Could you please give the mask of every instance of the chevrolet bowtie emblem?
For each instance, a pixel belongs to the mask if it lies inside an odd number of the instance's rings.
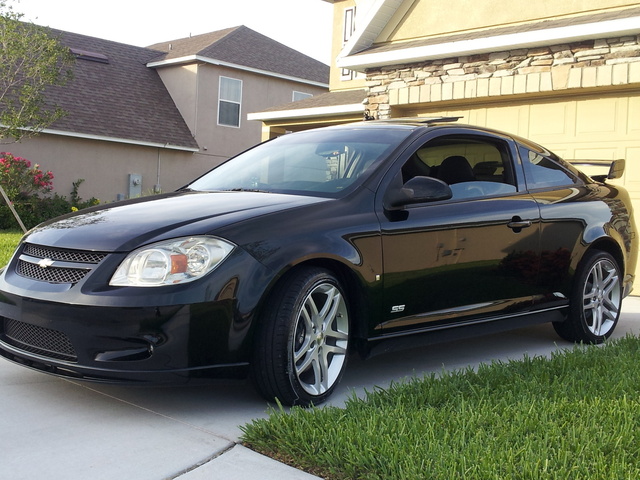
[[[38,265],[42,268],[47,268],[53,265],[54,263],[54,261],[52,259],[48,258],[44,258],[38,262]]]

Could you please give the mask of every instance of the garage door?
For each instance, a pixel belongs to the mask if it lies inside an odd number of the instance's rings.
[[[462,116],[461,122],[494,128],[519,135],[541,144],[565,159],[596,159],[611,160],[624,157],[627,161],[624,177],[613,182],[623,185],[631,195],[635,212],[636,224],[640,227],[640,94],[611,94],[587,95],[564,97],[562,101],[554,100],[527,100],[520,103],[497,101],[455,110],[437,111],[422,109],[405,112],[410,115],[437,116]],[[635,295],[640,294],[640,282],[636,282]],[[588,173],[597,173],[591,169],[582,168]]]

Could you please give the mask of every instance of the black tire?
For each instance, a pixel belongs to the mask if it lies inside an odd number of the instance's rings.
[[[257,326],[251,375],[257,389],[268,401],[279,400],[282,404],[307,406],[320,404],[330,396],[339,382],[346,366],[349,343],[349,320],[347,300],[344,291],[336,277],[328,271],[320,268],[304,268],[290,274],[278,287]]]
[[[579,265],[575,275],[570,302],[570,309],[568,318],[563,322],[554,323],[555,330],[564,340],[594,344],[600,344],[613,333],[619,317],[622,299],[622,279],[619,265],[611,255],[605,252],[595,250],[587,253]]]

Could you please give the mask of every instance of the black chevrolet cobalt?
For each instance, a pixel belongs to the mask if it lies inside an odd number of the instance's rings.
[[[400,347],[493,332],[548,321],[564,340],[598,344],[612,334],[619,317],[622,298],[631,291],[639,246],[627,191],[608,181],[623,175],[624,161],[615,161],[603,174],[589,177],[537,144],[512,135],[438,118],[367,122],[294,133],[263,143],[235,157],[174,193],[126,201],[84,210],[41,224],[26,235],[0,277],[0,354],[13,362],[51,374],[100,382],[159,383],[248,375],[265,398],[306,406],[324,401],[338,385],[351,353],[367,356]]]

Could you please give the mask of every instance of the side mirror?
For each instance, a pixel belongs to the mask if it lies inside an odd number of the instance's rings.
[[[436,178],[420,176],[416,176],[411,179],[400,188],[392,188],[388,190],[385,196],[385,205],[390,208],[399,208],[407,205],[448,199],[452,197],[452,191],[448,184]]]

